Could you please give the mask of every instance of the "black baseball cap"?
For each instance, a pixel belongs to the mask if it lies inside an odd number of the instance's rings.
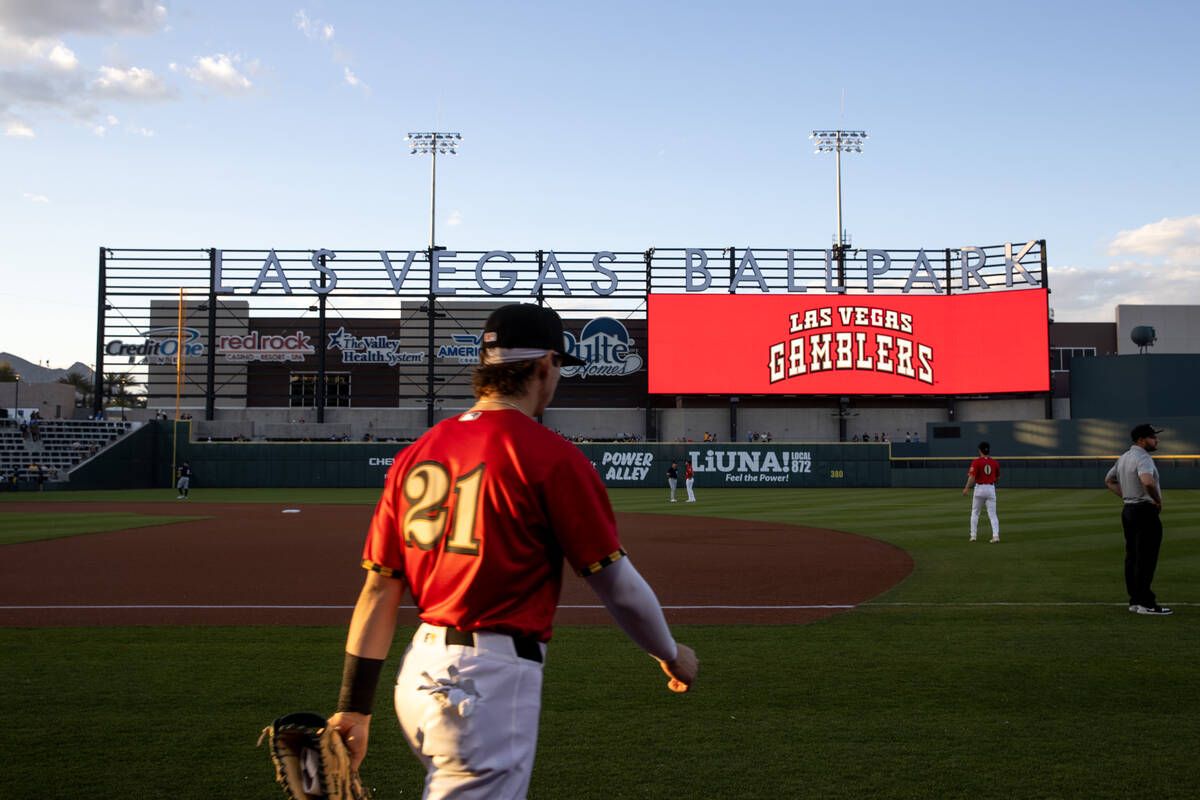
[[[565,347],[562,320],[554,310],[533,304],[510,304],[497,309],[487,318],[481,342],[481,363],[504,363],[539,358],[549,352],[558,353],[564,366],[582,366],[587,362],[568,353]]]
[[[1131,430],[1131,440],[1135,442],[1140,438],[1155,437],[1164,429],[1155,427],[1149,424],[1144,423],[1136,426]]]

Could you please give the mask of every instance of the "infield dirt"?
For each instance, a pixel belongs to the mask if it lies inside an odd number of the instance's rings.
[[[0,549],[0,626],[94,625],[161,625],[346,624],[363,577],[358,558],[373,509],[367,505],[186,504],[187,513],[209,518],[159,526],[8,545]],[[640,572],[650,580],[672,623],[751,624],[797,624],[820,619],[873,598],[903,580],[914,568],[909,554],[892,545],[856,535],[806,527],[690,516],[618,513],[621,540]],[[183,503],[7,503],[3,510],[64,514],[120,511],[152,515],[178,513]],[[566,577],[557,622],[565,624],[608,624],[611,620],[580,577]],[[282,513],[284,508],[301,508],[300,513]]]

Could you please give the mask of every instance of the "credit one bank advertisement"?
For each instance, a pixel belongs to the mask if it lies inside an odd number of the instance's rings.
[[[901,296],[893,295],[749,295],[651,294],[648,301],[649,392],[654,394],[943,395],[1049,392],[1048,293],[1044,288],[958,295]]]

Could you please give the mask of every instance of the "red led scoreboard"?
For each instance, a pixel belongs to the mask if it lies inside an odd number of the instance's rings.
[[[650,294],[648,305],[649,392],[655,394],[944,395],[1049,392],[1048,292],[1043,288],[954,295],[824,295]]]

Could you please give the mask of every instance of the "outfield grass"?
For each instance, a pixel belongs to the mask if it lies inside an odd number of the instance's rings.
[[[615,491],[618,510],[784,521],[860,532],[895,543],[912,553],[917,569],[902,585],[855,611],[807,626],[680,626],[676,635],[695,646],[704,665],[695,693],[670,695],[657,668],[612,627],[559,628],[549,656],[540,746],[530,798],[609,798],[1195,798],[1200,784],[1200,669],[1200,492],[1167,492],[1165,541],[1155,590],[1179,613],[1163,620],[1130,615],[1124,608],[1118,499],[1101,491],[1007,490],[1000,492],[1001,545],[965,542],[968,501],[955,490],[768,490],[699,491],[699,504],[665,504],[663,491]],[[0,629],[2,676],[0,749],[13,756],[0,773],[0,797],[278,798],[265,752],[251,747],[259,729],[278,713],[308,708],[328,711],[336,694],[343,630],[328,627],[270,628]],[[421,773],[403,744],[383,690],[364,774],[382,798],[419,796]],[[318,492],[271,493],[269,502],[327,502]]]
[[[119,512],[73,513],[0,512],[0,545],[127,529],[165,525],[205,518],[201,516],[161,516]]]

